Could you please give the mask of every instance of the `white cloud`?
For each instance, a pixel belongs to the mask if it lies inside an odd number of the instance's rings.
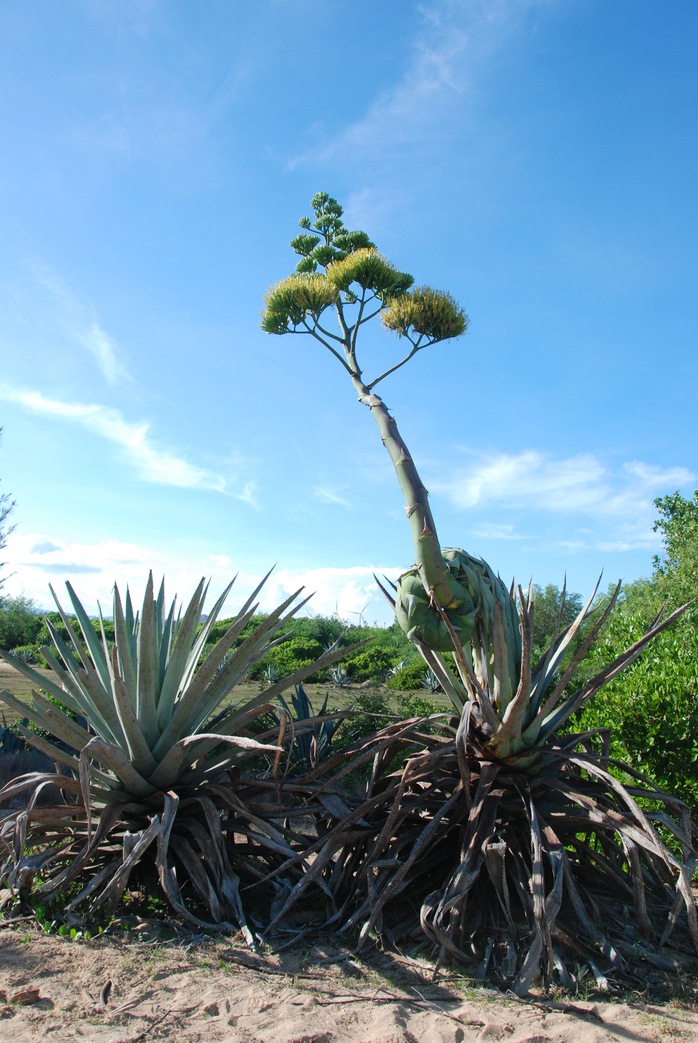
[[[62,540],[49,533],[14,534],[10,537],[3,556],[12,575],[7,578],[3,592],[12,595],[22,593],[44,608],[51,608],[49,583],[63,602],[64,582],[69,579],[87,610],[96,614],[98,601],[106,613],[110,615],[113,584],[117,583],[122,593],[128,585],[136,602],[141,597],[150,569],[157,582],[165,575],[168,596],[187,600],[203,575],[211,579],[209,606],[234,576],[238,576],[225,608],[225,614],[233,614],[273,563],[262,562],[257,566],[246,560],[235,559],[215,548],[205,555],[188,556],[165,546],[149,546],[110,539],[90,543]],[[303,613],[333,615],[355,623],[360,614],[365,622],[392,623],[392,613],[374,578],[374,574],[396,579],[401,570],[395,567],[358,565],[341,568],[275,568],[259,595],[260,610],[269,612],[296,590],[303,588],[302,596],[314,595]]]
[[[256,486],[256,481],[249,481],[245,483],[240,491],[235,493],[235,498],[247,503],[254,508],[258,510],[260,506],[255,494]]]
[[[451,117],[455,110],[455,103],[471,90],[482,63],[503,46],[527,11],[549,4],[550,0],[471,0],[466,5],[460,0],[435,0],[417,7],[423,21],[409,51],[404,73],[399,81],[379,94],[358,120],[344,127],[326,141],[291,159],[288,165],[292,169],[301,164],[316,164],[350,156],[363,162],[368,158],[381,158],[388,155],[452,135]]]
[[[107,334],[100,324],[93,305],[81,299],[52,271],[46,266],[36,266],[36,278],[42,288],[51,296],[56,313],[56,321],[71,341],[82,346],[93,358],[102,374],[110,385],[131,378],[114,339]]]
[[[394,580],[405,570],[399,568],[360,565],[356,566],[275,570],[267,584],[269,608],[303,585],[305,594],[313,594],[309,607],[312,614],[334,615],[353,623],[358,621],[359,615],[365,623],[388,623],[393,621],[393,613],[375,581],[374,574],[382,580],[384,575]]]
[[[569,549],[594,548],[611,551],[653,546],[657,541],[652,533],[655,497],[694,482],[698,476],[683,466],[662,467],[633,460],[614,468],[593,453],[582,453],[561,459],[535,450],[526,450],[517,454],[495,453],[484,455],[469,454],[469,464],[452,467],[447,480],[431,480],[431,486],[461,511],[496,508],[512,512],[524,512],[542,519],[551,515],[567,517],[570,539],[555,541]],[[515,522],[506,522],[499,538],[511,538],[524,527],[520,516]],[[490,524],[488,535],[498,537]]]
[[[75,337],[93,356],[97,362],[100,369],[108,382],[113,384],[121,377],[126,375],[125,367],[117,356],[115,344],[95,320],[87,329],[81,332],[76,330]]]
[[[478,539],[517,540],[524,540],[529,538],[523,534],[516,531],[513,523],[485,522],[470,529],[470,535]]]
[[[127,422],[118,410],[98,404],[67,403],[48,398],[40,392],[24,390],[0,384],[0,399],[16,402],[33,413],[81,424],[99,436],[118,446],[128,463],[134,467],[139,478],[148,482],[186,488],[198,488],[230,493],[255,506],[253,483],[248,483],[240,493],[230,489],[228,481],[220,474],[197,466],[167,451],[155,447],[150,439],[148,422]]]
[[[501,453],[481,458],[465,469],[455,468],[451,482],[439,487],[459,507],[466,508],[489,503],[500,503],[518,507],[538,507],[545,511],[584,509],[606,497],[610,491],[604,466],[593,454],[579,454],[566,459],[552,459],[535,450],[528,450],[516,455]]]
[[[340,490],[341,487],[335,487],[327,485],[319,485],[314,488],[313,495],[319,500],[324,503],[333,504],[349,508],[351,504],[346,498],[341,495]]]

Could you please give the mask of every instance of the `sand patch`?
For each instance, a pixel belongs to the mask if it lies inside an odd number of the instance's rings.
[[[605,1043],[614,1039],[628,1043],[657,1043],[698,1040],[698,1012],[689,992],[682,1004],[601,1000],[519,1001],[485,989],[474,989],[452,975],[432,983],[429,968],[384,954],[362,961],[330,942],[280,953],[251,954],[233,939],[175,941],[141,940],[137,931],[80,943],[19,927],[0,930],[0,1040],[27,1043],[40,1039],[61,1041],[98,1040],[107,1043],[136,1043],[141,1040],[172,1039],[182,1043],[241,1041],[248,1043],[501,1043]]]

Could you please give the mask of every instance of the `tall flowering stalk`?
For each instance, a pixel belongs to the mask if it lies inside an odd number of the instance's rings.
[[[365,804],[327,830],[311,873],[297,884],[278,916],[324,871],[326,893],[332,895],[331,921],[361,927],[361,940],[400,921],[420,901],[419,925],[439,951],[476,964],[480,972],[494,972],[522,995],[536,978],[557,972],[563,984],[573,984],[573,968],[585,962],[602,978],[595,959],[621,976],[657,943],[665,944],[681,913],[698,950],[698,917],[689,882],[696,864],[695,830],[686,806],[637,777],[626,787],[614,777],[603,737],[592,733],[562,735],[586,700],[641,653],[647,642],[683,611],[655,621],[646,634],[608,666],[574,690],[573,677],[614,606],[619,586],[604,612],[591,621],[596,590],[571,626],[562,627],[564,601],[550,646],[538,662],[532,662],[533,602],[531,591],[508,589],[487,563],[459,549],[442,550],[424,486],[395,421],[375,388],[423,349],[466,332],[468,317],[449,294],[412,284],[414,279],[381,256],[364,232],[347,232],[337,201],[322,192],[311,200],[315,219],[301,218],[302,233],[290,243],[301,259],[294,274],[273,286],[266,295],[262,326],[268,333],[310,335],[334,355],[376,422],[395,469],[411,527],[416,562],[386,594],[393,600],[397,619],[448,693],[458,716],[424,734],[417,721],[394,726],[365,743],[376,752]],[[377,318],[411,346],[397,363],[375,377],[366,377],[357,352],[361,327]],[[397,752],[412,751],[399,774],[391,769]],[[570,663],[568,653],[586,621],[587,633]],[[654,823],[673,833],[675,845],[669,850]]]

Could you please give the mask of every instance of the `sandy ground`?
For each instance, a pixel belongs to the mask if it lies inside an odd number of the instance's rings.
[[[698,1002],[695,996],[680,1003],[651,1004],[639,997],[621,1002],[594,999],[520,1001],[489,990],[469,988],[464,982],[446,974],[435,982],[427,965],[383,953],[364,961],[330,941],[275,953],[252,954],[234,939],[197,939],[166,943],[131,932],[81,943],[39,933],[36,928],[18,925],[0,930],[0,1040],[21,1043],[43,1039],[61,1041],[86,1040],[120,1043],[165,1039],[186,1043],[237,1041],[256,1043],[468,1043],[472,1041],[505,1041],[509,1043],[599,1043],[612,1040],[636,1043],[698,1040]]]

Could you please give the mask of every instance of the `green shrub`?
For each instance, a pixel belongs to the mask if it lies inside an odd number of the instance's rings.
[[[378,682],[382,681],[392,665],[392,657],[387,651],[379,647],[372,645],[348,657],[342,662],[353,681],[360,682],[371,680]]]
[[[341,747],[349,746],[395,720],[396,716],[392,711],[386,695],[380,691],[368,689],[360,692],[355,701],[351,712],[347,717],[338,733],[335,745]]]
[[[320,658],[325,650],[317,639],[300,636],[290,638],[271,650],[258,660],[249,671],[250,680],[258,680],[265,677],[265,671],[272,666],[277,672],[277,676],[284,676],[289,675]],[[311,683],[322,679],[322,673],[318,673],[306,679]]]
[[[42,618],[31,599],[20,595],[16,597],[6,597],[0,598],[0,648],[11,650],[17,647],[36,643],[38,634],[42,624]]]
[[[610,730],[612,756],[649,775],[660,788],[685,800],[694,810],[698,810],[698,652],[695,632],[692,627],[680,623],[656,638],[635,663],[598,693],[595,699],[588,704],[580,718],[581,728],[604,727]],[[611,620],[606,634],[598,649],[602,661],[610,661],[622,645],[629,645],[640,636],[644,629],[642,616],[621,614]]]
[[[402,694],[397,697],[396,702],[399,715],[407,719],[414,717],[425,717],[438,713],[443,710],[437,703],[430,699],[419,695],[412,695]]]
[[[396,672],[387,682],[387,687],[393,690],[402,691],[409,691],[422,689],[424,676],[427,668],[424,662],[421,658],[415,658]]]

